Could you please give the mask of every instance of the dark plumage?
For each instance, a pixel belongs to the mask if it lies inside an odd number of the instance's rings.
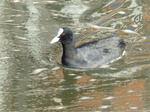
[[[51,42],[52,43],[56,43],[54,42],[59,41],[62,43],[63,51],[62,60],[62,64],[69,67],[82,68],[92,68],[97,67],[101,65],[109,62],[121,56],[123,52],[126,45],[122,38],[116,37],[109,37],[105,38],[92,42],[84,44],[76,48],[75,45],[75,41],[73,33],[71,29],[69,28],[63,27],[65,28],[60,28],[57,35]]]

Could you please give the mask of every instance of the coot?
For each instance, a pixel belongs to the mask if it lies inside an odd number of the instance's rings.
[[[57,34],[56,37],[54,37],[50,43],[52,44],[53,43],[60,41],[62,45],[63,49],[62,62],[62,64],[68,67],[81,68],[94,68],[106,63],[107,63],[121,56],[124,50],[126,45],[122,38],[116,37],[109,37],[105,38],[92,42],[87,43],[77,47],[75,47],[75,40],[73,31],[69,28],[65,27],[63,27],[59,29]]]

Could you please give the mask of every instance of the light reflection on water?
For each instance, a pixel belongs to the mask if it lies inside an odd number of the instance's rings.
[[[31,112],[43,111],[47,112],[54,111],[91,111],[95,112],[100,111],[148,111],[150,103],[149,96],[150,91],[149,84],[149,64],[150,66],[149,56],[150,52],[149,47],[150,40],[149,39],[149,2],[144,0],[140,2],[137,0],[131,0],[133,1],[126,0],[100,1],[95,0],[87,1],[89,0],[80,1],[82,0],[60,1],[62,2],[46,0],[41,1],[37,0],[33,2],[32,1],[18,0],[13,0],[11,1],[1,1],[0,20],[1,20],[0,27],[0,81],[0,103],[1,111],[33,111]],[[57,63],[55,59],[60,52],[60,44],[53,45],[49,45],[49,42],[55,34],[55,33],[60,26],[67,26],[72,27],[75,31],[75,33],[81,37],[78,41],[82,42],[94,39],[99,36],[102,38],[111,35],[118,35],[127,42],[126,53],[124,57],[106,67],[87,71],[66,69]],[[106,28],[102,29],[92,29],[87,26],[91,24],[95,24]],[[123,32],[123,30],[131,30],[138,33]],[[113,28],[115,32],[111,32],[108,28]],[[79,9],[74,13],[74,8]],[[85,35],[80,35],[80,34],[87,34]]]

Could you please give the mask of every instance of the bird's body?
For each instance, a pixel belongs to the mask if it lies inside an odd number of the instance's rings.
[[[80,68],[94,68],[106,63],[107,63],[121,56],[124,50],[125,46],[125,42],[121,38],[117,37],[109,37],[98,40],[93,42],[87,43],[77,47],[75,47],[75,42],[73,37],[74,37],[72,32],[71,29],[67,28],[63,28],[63,32],[61,37],[59,37],[63,47],[62,64],[69,67]]]

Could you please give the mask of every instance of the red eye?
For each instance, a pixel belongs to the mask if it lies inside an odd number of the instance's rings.
[[[63,36],[66,34],[64,33],[60,34]]]

